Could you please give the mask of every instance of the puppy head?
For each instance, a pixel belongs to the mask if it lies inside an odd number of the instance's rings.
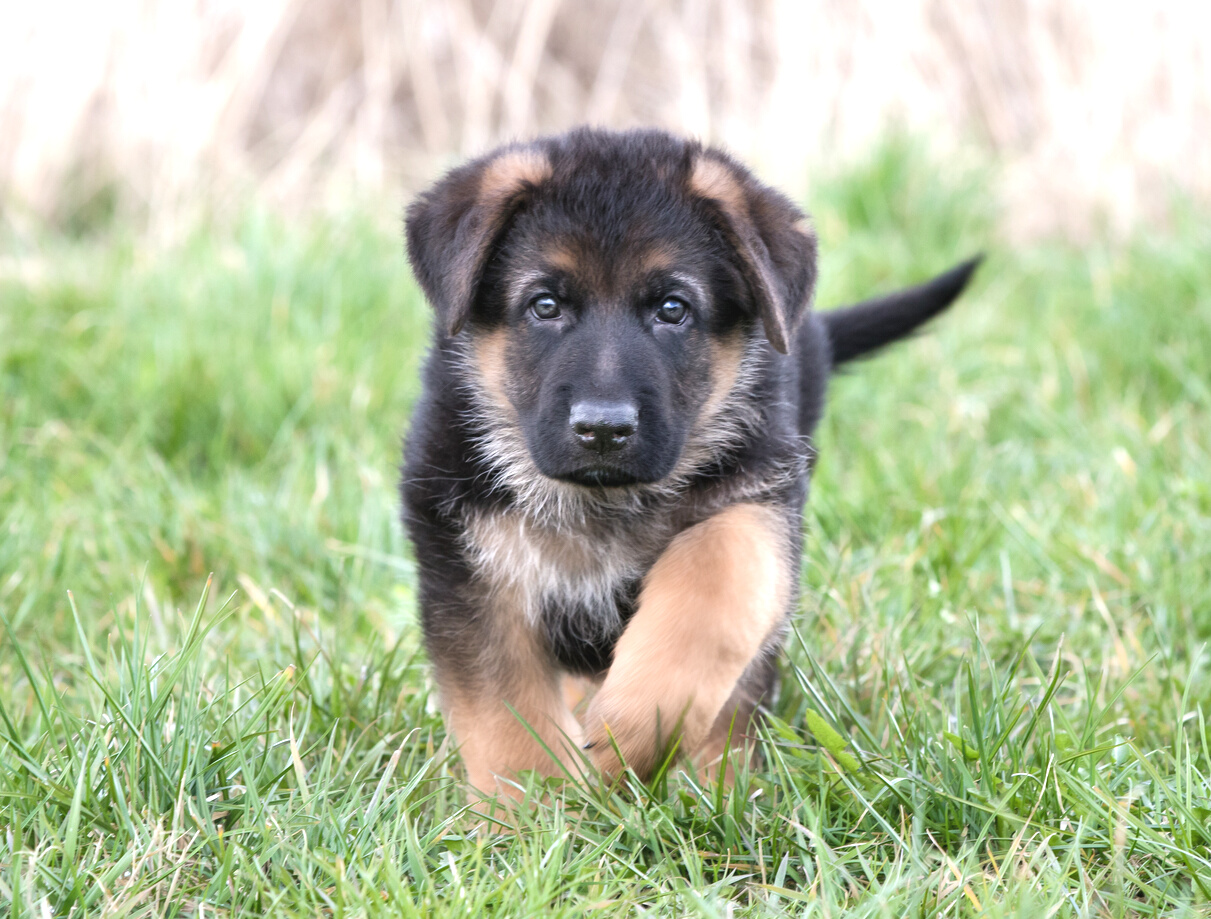
[[[815,275],[815,238],[798,208],[723,154],[658,132],[611,133],[583,130],[526,145],[506,147],[451,172],[410,207],[406,220],[409,257],[423,289],[437,312],[440,335],[465,339],[482,388],[500,422],[517,428],[537,469],[545,476],[586,486],[610,487],[659,482],[674,471],[686,450],[722,411],[745,354],[770,347],[784,354],[793,349],[797,326],[810,304]]]

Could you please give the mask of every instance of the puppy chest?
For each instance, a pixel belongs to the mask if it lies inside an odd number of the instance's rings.
[[[520,514],[506,512],[479,516],[468,521],[466,532],[467,556],[490,597],[502,598],[499,614],[523,617],[528,627],[540,630],[556,659],[569,670],[593,673],[608,666],[614,645],[634,607],[643,572],[650,564],[649,554],[634,535],[538,527]]]

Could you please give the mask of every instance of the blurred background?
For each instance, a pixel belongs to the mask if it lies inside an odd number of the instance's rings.
[[[997,163],[995,195],[1011,237],[1058,233],[1081,240],[1104,226],[1118,232],[1141,221],[1164,221],[1174,200],[1211,195],[1211,5],[1204,2],[1129,3],[1124,0],[409,0],[113,0],[45,0],[4,6],[0,42],[0,198],[12,222],[90,223],[118,214],[165,226],[254,197],[286,210],[328,208],[355,198],[397,207],[443,167],[501,141],[587,122],[612,126],[657,125],[726,145],[773,182],[802,197],[815,171],[851,157],[891,130],[926,139],[946,156],[983,155]]]

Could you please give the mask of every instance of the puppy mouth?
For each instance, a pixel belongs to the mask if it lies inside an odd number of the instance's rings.
[[[558,477],[562,480],[574,484],[591,487],[621,487],[640,483],[640,479],[633,474],[617,467],[605,466],[590,466],[574,470]]]

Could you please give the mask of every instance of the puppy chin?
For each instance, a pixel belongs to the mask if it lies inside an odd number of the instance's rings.
[[[600,488],[623,487],[643,483],[644,481],[628,470],[606,465],[593,465],[570,471],[553,477],[561,481],[583,486]]]
[[[641,463],[628,462],[620,456],[619,461],[611,462],[606,458],[566,457],[563,462],[541,462],[546,458],[531,454],[539,471],[548,478],[565,483],[591,489],[611,489],[656,483],[667,474],[667,470],[650,468]]]
[[[593,456],[583,450],[569,451],[545,449],[541,447],[530,451],[531,460],[543,476],[563,483],[596,490],[651,485],[661,482],[671,473],[675,464],[676,456],[651,457],[625,450],[613,455]]]

